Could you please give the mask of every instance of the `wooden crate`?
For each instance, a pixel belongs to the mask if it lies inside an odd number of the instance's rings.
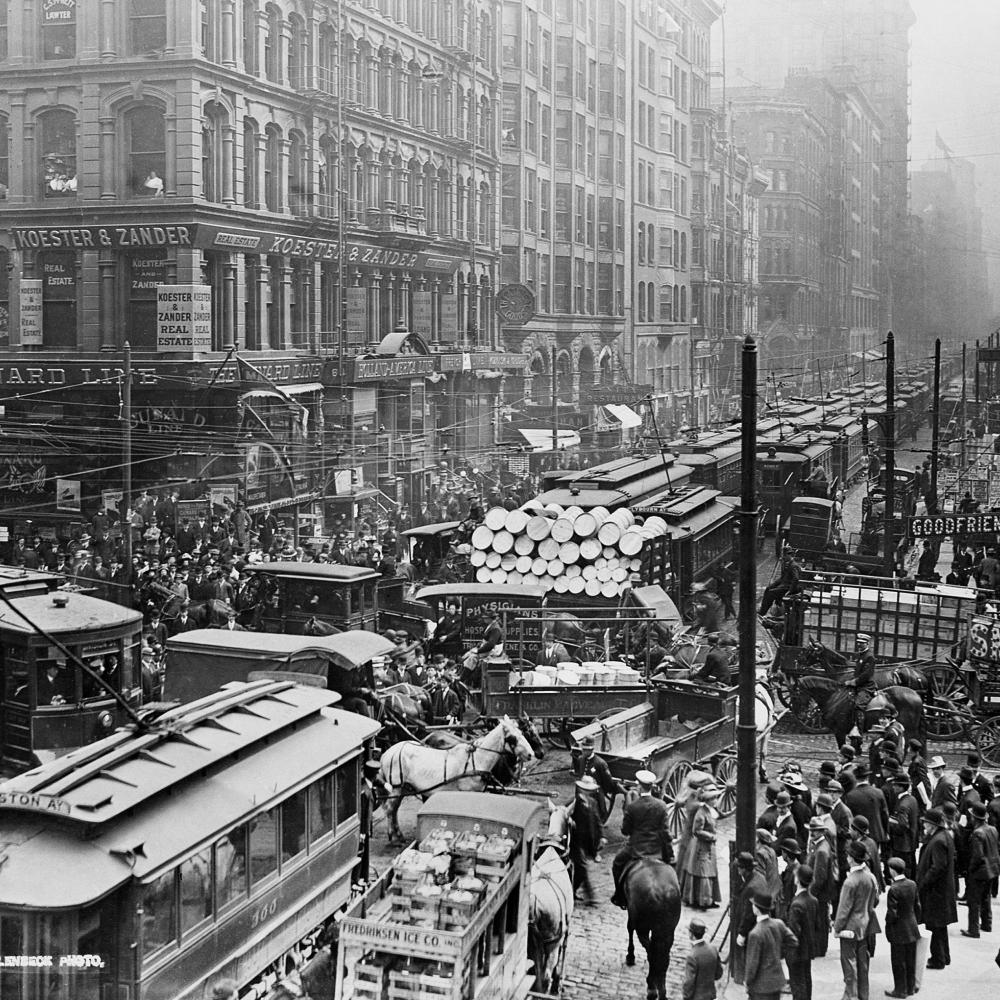
[[[409,974],[402,971],[392,971],[389,977],[388,1000],[442,1000],[451,996],[455,983],[454,978],[420,973]]]
[[[383,1000],[385,992],[388,971],[385,967],[361,960],[355,962],[353,996],[359,1000]]]
[[[410,899],[408,924],[428,928],[437,928],[438,924],[441,896],[430,897],[415,895]]]
[[[441,901],[439,912],[438,924],[440,930],[460,932],[471,923],[481,902],[478,897],[465,901],[449,899],[447,895]]]

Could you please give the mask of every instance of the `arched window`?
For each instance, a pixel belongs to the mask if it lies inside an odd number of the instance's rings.
[[[680,268],[684,271],[687,267],[687,232],[681,232],[680,237]]]
[[[281,44],[282,22],[281,10],[274,4],[268,4],[265,10],[267,21],[266,33],[264,40],[264,68],[266,78],[273,82],[281,82]]]
[[[311,188],[307,155],[307,147],[304,137],[300,132],[295,131],[290,134],[289,153],[289,176],[288,180],[289,198],[289,205],[293,213],[300,215],[308,214],[311,202]]]
[[[319,30],[317,48],[318,88],[331,95],[336,93],[338,60],[337,55],[337,36],[335,28],[328,24],[322,24]]]
[[[305,74],[308,58],[308,37],[303,19],[297,14],[289,14],[290,36],[288,59],[288,82],[291,87],[302,88],[305,84]]]
[[[8,44],[8,29],[9,7],[9,0],[0,0],[0,61],[6,61],[9,53]]]
[[[672,286],[663,284],[660,288],[659,311],[659,319],[663,322],[671,322],[672,318]]]
[[[678,285],[673,285],[672,306],[672,322],[679,322],[679,317],[680,289]]]
[[[128,110],[125,116],[125,144],[127,163],[128,191],[130,195],[144,197],[163,197],[166,172],[166,134],[164,112],[161,106],[145,102]]]
[[[409,167],[411,176],[410,180],[411,214],[417,210],[424,211],[426,206],[426,195],[425,176],[422,168],[417,160],[412,160]]]
[[[478,217],[478,238],[480,243],[492,242],[493,234],[493,196],[491,187],[484,182],[480,187],[480,199]]]
[[[647,228],[647,258],[650,265],[655,264],[655,227],[651,222]]]
[[[259,131],[256,123],[246,118],[243,129],[243,203],[245,207],[255,209],[259,207],[258,148],[258,141]]]
[[[222,180],[222,147],[223,113],[217,106],[208,106],[203,116],[202,141],[202,188],[203,196],[207,201],[218,202],[222,200],[223,185]]]
[[[41,116],[41,181],[44,198],[72,197],[76,195],[77,185],[76,151],[77,127],[75,114],[67,110],[53,110]]]
[[[266,210],[273,212],[282,212],[280,155],[281,139],[281,133],[279,128],[273,124],[266,127],[265,134],[264,180],[264,199]]]
[[[244,69],[249,75],[256,75],[258,67],[257,62],[257,37],[258,33],[257,12],[257,0],[243,0],[242,9],[242,45]]]
[[[649,321],[651,322],[655,321],[656,316],[655,309],[655,287],[653,282],[649,282],[646,289],[647,295],[647,306],[646,313]]]
[[[166,0],[131,0],[128,6],[129,14],[129,42],[131,54],[142,54],[153,53],[166,48]]]
[[[637,262],[641,264],[645,263],[645,249],[646,245],[645,234],[645,224],[641,222],[638,225],[636,247],[637,245]]]
[[[646,286],[646,282],[639,282],[637,288],[637,300],[636,304],[637,310],[637,322],[645,322],[646,318],[646,296],[645,292]]]
[[[687,322],[687,290],[686,286],[681,286],[680,291],[680,322]]]
[[[451,179],[447,171],[442,170],[439,174],[439,232],[448,236],[452,235],[453,229],[453,191]]]

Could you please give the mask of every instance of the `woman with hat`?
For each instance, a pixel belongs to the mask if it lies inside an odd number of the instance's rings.
[[[675,803],[680,807],[682,816],[681,829],[676,848],[676,856],[678,860],[678,877],[682,891],[686,875],[685,866],[691,841],[694,818],[701,808],[703,802],[698,793],[704,786],[713,783],[711,772],[692,770],[688,775]]]
[[[703,785],[698,794],[700,804],[693,818],[690,839],[683,854],[679,855],[682,874],[682,897],[684,903],[698,909],[706,909],[718,906],[721,898],[718,876],[716,848],[718,813],[716,807],[721,791],[714,783]]]
[[[920,853],[916,879],[923,923],[930,932],[930,954],[927,968],[940,970],[950,964],[950,950],[948,940],[948,926],[958,921],[955,873],[955,847],[953,839],[946,828],[942,810],[931,807],[923,816],[923,829],[926,840]]]

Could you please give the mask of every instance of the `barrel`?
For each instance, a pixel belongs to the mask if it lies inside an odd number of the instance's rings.
[[[557,518],[562,516],[563,512],[563,508],[558,504],[553,502],[545,505],[545,510]]]
[[[555,521],[551,529],[551,536],[556,542],[561,543],[571,540],[574,536],[574,522],[565,517],[561,517]]]
[[[633,529],[629,529],[621,538],[619,542],[619,547],[622,554],[630,557],[638,555],[642,549],[644,540],[641,534],[637,531]]]
[[[667,530],[667,524],[665,520],[657,515],[653,515],[645,519],[643,526],[647,529],[653,531],[657,534],[664,534]]]
[[[564,564],[575,564],[581,557],[581,550],[579,545],[573,541],[567,541],[560,546],[558,557]]]
[[[547,572],[553,579],[557,579],[563,575],[564,570],[564,566],[561,560],[555,559],[548,562],[547,567]]]
[[[520,534],[515,537],[514,544],[514,552],[519,556],[529,556],[533,554],[535,546],[533,539],[527,534]]]
[[[500,568],[502,557],[500,553],[493,551],[488,553],[487,552],[485,567],[491,570]]]
[[[583,575],[570,577],[568,579],[568,589],[569,593],[577,595],[582,594],[585,589],[586,582],[582,576]]]
[[[520,585],[524,583],[524,578],[522,573],[515,571],[507,573],[507,583],[510,585]]]
[[[485,526],[494,532],[504,529],[508,512],[504,507],[493,507],[488,510],[484,519]]]
[[[574,520],[574,530],[577,538],[585,539],[595,535],[598,529],[598,523],[591,513],[583,512]]]
[[[470,562],[473,567],[482,567],[486,561],[486,552],[479,549],[475,549],[469,554]]]
[[[591,561],[602,555],[602,548],[600,542],[595,538],[591,537],[582,540],[579,545],[579,558],[586,561]]]
[[[532,563],[533,561],[530,555],[517,555],[515,562],[515,568],[517,572],[523,575],[531,572]]]
[[[549,537],[542,540],[538,545],[538,555],[546,561],[557,558],[561,544],[553,538]]]
[[[535,542],[539,542],[549,536],[551,527],[554,522],[548,518],[540,515],[537,515],[530,518],[526,527],[526,532],[528,537]]]
[[[504,526],[506,530],[516,537],[524,532],[530,517],[523,511],[515,509],[507,513]]]
[[[576,505],[571,505],[564,510],[563,516],[569,520],[574,522],[580,515],[584,513],[582,508]]]
[[[583,566],[582,573],[582,577],[587,581],[596,581],[598,569],[593,565]]]
[[[501,562],[501,568],[508,573],[515,569],[518,558],[512,551],[502,555]]]
[[[499,569],[492,570],[490,576],[490,582],[495,585],[504,585],[507,581],[507,573],[503,569]]]
[[[611,581],[612,570],[605,566],[597,569],[597,579],[601,584]]]
[[[564,571],[564,575],[570,579],[582,576],[582,565],[575,563],[569,565],[565,565]]]
[[[612,570],[612,581],[619,583],[623,583],[628,580],[629,570],[624,567],[619,566]]]
[[[476,581],[482,583],[489,583],[491,580],[491,570],[483,566],[476,570]]]
[[[546,560],[540,556],[534,559],[531,568],[532,575],[539,578],[545,575],[547,568],[547,560]]]
[[[556,577],[555,576],[554,589],[557,593],[567,593],[569,589],[569,580],[561,575]]]
[[[494,536],[492,544],[493,550],[502,554],[509,553],[513,549],[514,539],[509,531],[504,529],[497,532]]]
[[[586,582],[584,590],[588,597],[596,597],[600,595],[602,586],[596,579],[586,580]]]
[[[609,581],[601,585],[601,594],[604,598],[611,599],[616,597],[620,594],[620,589],[617,583]]]
[[[493,530],[485,525],[479,525],[473,532],[471,541],[474,549],[489,550],[492,545],[494,534]]]
[[[593,564],[596,569],[600,569],[606,567],[608,561],[606,557],[602,556],[595,560]]]
[[[597,537],[602,546],[611,546],[617,544],[621,536],[621,528],[617,523],[609,518],[599,527]]]

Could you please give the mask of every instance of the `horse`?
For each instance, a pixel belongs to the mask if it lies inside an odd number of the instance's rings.
[[[627,868],[623,875],[624,890],[627,902],[628,924],[628,945],[625,963],[630,966],[635,964],[634,934],[647,953],[648,970],[646,981],[646,1000],[666,1000],[666,975],[669,965],[675,930],[681,916],[681,897],[678,881],[673,867],[658,859],[644,858]]]
[[[307,620],[303,627],[303,634],[308,636],[319,637],[325,637],[335,635],[341,633],[341,629],[333,625],[318,618],[314,615]]]
[[[818,676],[826,676],[843,683],[853,678],[853,669],[843,655],[818,642],[814,642],[804,649],[791,666],[785,668],[784,673],[791,677]],[[927,679],[921,671],[906,664],[895,664],[889,663],[876,667],[874,682],[878,690],[892,686],[904,686],[923,694],[927,692]]]
[[[824,725],[834,736],[838,747],[845,743],[857,717],[853,688],[846,687],[837,679],[821,676],[805,676],[799,682],[800,689],[815,701],[821,713]],[[887,705],[893,706],[904,729],[907,740],[914,738],[924,741],[925,731],[923,712],[923,700],[918,692],[911,688],[899,685],[882,688],[866,707],[866,732],[868,728],[868,716],[878,713]]]
[[[547,832],[541,843],[530,873],[529,918],[529,951],[535,971],[535,982],[533,988],[536,992],[558,994],[562,967],[568,942],[569,925],[574,909],[574,895],[571,872],[567,862],[569,832],[572,826],[571,806],[557,806],[549,800],[550,817]]]
[[[493,773],[509,746],[517,762],[525,762],[536,757],[531,745],[518,724],[505,715],[487,734],[469,743],[463,743],[448,749],[436,749],[415,741],[404,741],[389,747],[382,755],[380,762],[380,779],[388,794],[385,807],[391,843],[403,841],[397,815],[402,796],[415,793],[425,800],[433,791],[444,787],[465,791],[484,791],[493,780]]]

